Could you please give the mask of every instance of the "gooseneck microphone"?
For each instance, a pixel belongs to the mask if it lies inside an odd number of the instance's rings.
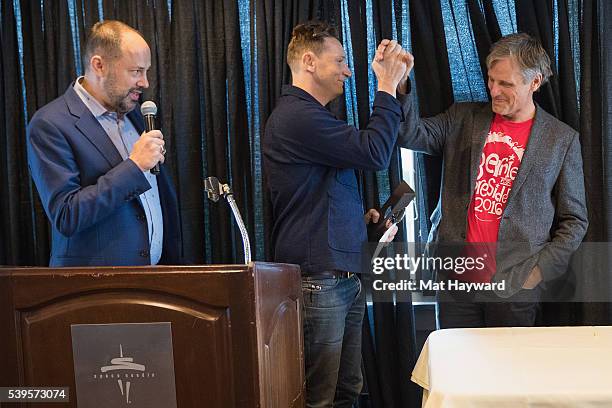
[[[151,101],[145,101],[141,106],[141,112],[144,118],[145,124],[145,129],[147,133],[155,129],[155,119],[157,112],[157,107],[155,103]],[[153,174],[158,175],[160,172],[159,162],[149,171]]]

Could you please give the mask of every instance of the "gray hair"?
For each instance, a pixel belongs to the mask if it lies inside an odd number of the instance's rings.
[[[517,33],[504,36],[492,46],[486,61],[487,68],[490,69],[498,60],[506,58],[511,58],[518,64],[525,82],[529,82],[533,80],[538,73],[542,75],[542,84],[544,84],[552,74],[550,59],[540,42],[525,33]]]

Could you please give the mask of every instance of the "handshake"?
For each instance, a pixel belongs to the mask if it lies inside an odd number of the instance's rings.
[[[404,93],[407,91],[407,86],[408,78],[414,64],[414,60],[413,56],[394,40],[383,39],[377,48],[375,57],[372,63],[372,68],[376,76],[378,83],[378,91],[383,91],[388,93],[395,97],[397,91]]]

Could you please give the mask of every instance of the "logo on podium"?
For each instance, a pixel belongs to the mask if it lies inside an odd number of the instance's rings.
[[[78,406],[89,408],[114,406],[121,407],[176,408],[176,402],[171,331],[170,323],[130,323],[126,324],[74,325],[71,326]]]
[[[117,381],[121,395],[125,396],[125,400],[127,404],[131,404],[130,396],[130,392],[132,381],[129,380],[135,378],[133,373],[128,374],[129,371],[136,372],[136,379],[155,378],[155,373],[146,372],[146,366],[142,364],[134,363],[132,357],[124,357],[122,345],[120,343],[119,348],[120,356],[115,358],[111,359],[111,365],[104,366],[100,368],[101,374],[93,374],[93,379],[108,379],[108,374],[103,373],[118,371],[116,374]],[[111,380],[115,379],[115,374],[111,374]]]

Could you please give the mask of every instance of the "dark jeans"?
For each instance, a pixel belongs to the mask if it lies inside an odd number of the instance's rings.
[[[306,390],[306,408],[333,407],[351,407],[362,389],[361,356],[361,342],[362,324],[365,308],[365,300],[360,281],[356,275],[349,278],[337,278],[315,279],[308,277],[302,277],[302,287],[304,299],[304,339]]]
[[[541,292],[541,288],[537,287],[530,290],[524,289],[515,295],[505,299],[499,298],[494,292],[480,292],[477,297],[472,293],[452,291],[441,291],[437,294],[438,308],[438,320],[441,329],[448,328],[489,327],[527,327],[534,326],[536,320]]]

